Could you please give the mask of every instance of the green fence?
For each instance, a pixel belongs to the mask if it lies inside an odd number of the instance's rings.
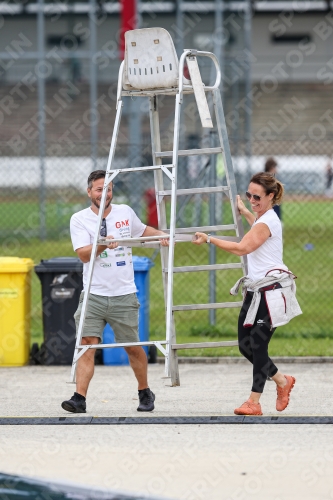
[[[286,187],[286,194],[282,209],[284,248],[284,261],[297,277],[297,294],[303,313],[289,324],[276,330],[271,346],[272,355],[333,355],[332,289],[333,249],[333,202],[326,158],[318,155],[317,160],[311,162],[308,156],[289,157],[288,165],[296,161],[297,169],[283,168],[284,157],[276,155],[281,168],[278,175]],[[39,181],[39,167],[34,158],[24,157],[25,175],[19,177],[17,172],[7,175],[6,185],[0,189],[1,214],[0,223],[0,255],[31,257],[37,264],[43,259],[59,256],[74,256],[69,233],[70,216],[77,211],[89,206],[85,190],[86,179],[92,167],[87,158],[61,158],[48,165],[43,187]],[[182,342],[236,338],[237,309],[216,310],[216,324],[210,324],[208,311],[176,312],[177,341]],[[153,259],[155,264],[150,273],[150,338],[163,339],[165,335],[165,324],[161,266],[159,253],[151,249],[133,249],[134,254],[147,256]],[[148,223],[146,191],[153,186],[153,177],[133,175],[134,183],[130,177],[116,179],[114,193],[114,203],[127,203],[133,206],[143,221]],[[197,273],[177,273],[174,278],[174,304],[204,303],[209,301],[209,276],[207,272]],[[205,224],[209,224],[209,204],[211,200],[207,197],[180,200],[181,218],[178,223],[180,227]],[[209,246],[197,247],[189,243],[178,243],[175,250],[175,266],[207,264],[209,260]],[[32,286],[32,342],[42,342],[42,311],[40,282],[34,274]],[[216,271],[216,301],[240,300],[229,295],[230,288],[240,276],[240,270]],[[241,194],[246,188],[250,173],[243,158],[235,158],[236,176]],[[230,205],[225,197],[214,201],[217,222],[231,223]],[[201,169],[208,167],[199,163],[197,176],[192,175],[188,165],[183,164],[180,179],[180,185],[196,184]],[[238,355],[237,348],[180,352],[185,355]],[[238,258],[217,249],[217,263],[235,262]],[[258,171],[262,157],[253,158],[252,171]],[[105,167],[105,157],[96,167]],[[216,182],[223,182],[223,174]],[[82,170],[76,170],[79,163]],[[244,220],[245,229],[249,229]]]

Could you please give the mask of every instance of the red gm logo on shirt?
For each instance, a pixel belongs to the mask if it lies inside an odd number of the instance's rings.
[[[116,222],[115,224],[116,228],[127,227],[125,226],[129,227],[129,220],[125,220],[125,221]]]

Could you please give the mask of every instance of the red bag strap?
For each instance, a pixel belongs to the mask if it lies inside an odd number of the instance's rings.
[[[272,269],[266,273],[265,277],[267,277],[269,273],[271,273],[273,271],[279,271],[290,275],[294,278],[292,279],[297,279],[297,276],[296,276],[291,272],[290,271],[278,268],[274,268]]]

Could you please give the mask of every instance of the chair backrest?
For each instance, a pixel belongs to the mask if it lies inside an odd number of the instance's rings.
[[[178,87],[178,59],[172,39],[168,31],[162,28],[146,28],[144,29],[133,30],[125,32],[125,58],[124,81],[124,88],[128,90],[132,89],[141,90],[163,88]]]

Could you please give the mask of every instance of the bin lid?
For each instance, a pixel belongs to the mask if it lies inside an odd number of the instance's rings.
[[[155,265],[153,261],[147,257],[143,257],[135,256],[133,254],[132,259],[134,270],[135,271],[147,271],[152,267]]]
[[[81,273],[83,270],[83,263],[79,258],[75,257],[57,257],[45,260],[42,259],[40,263],[34,268],[37,275],[41,273],[60,272],[77,272]]]
[[[33,260],[29,258],[9,257],[0,257],[0,273],[17,273],[28,272],[33,268],[34,264]]]

